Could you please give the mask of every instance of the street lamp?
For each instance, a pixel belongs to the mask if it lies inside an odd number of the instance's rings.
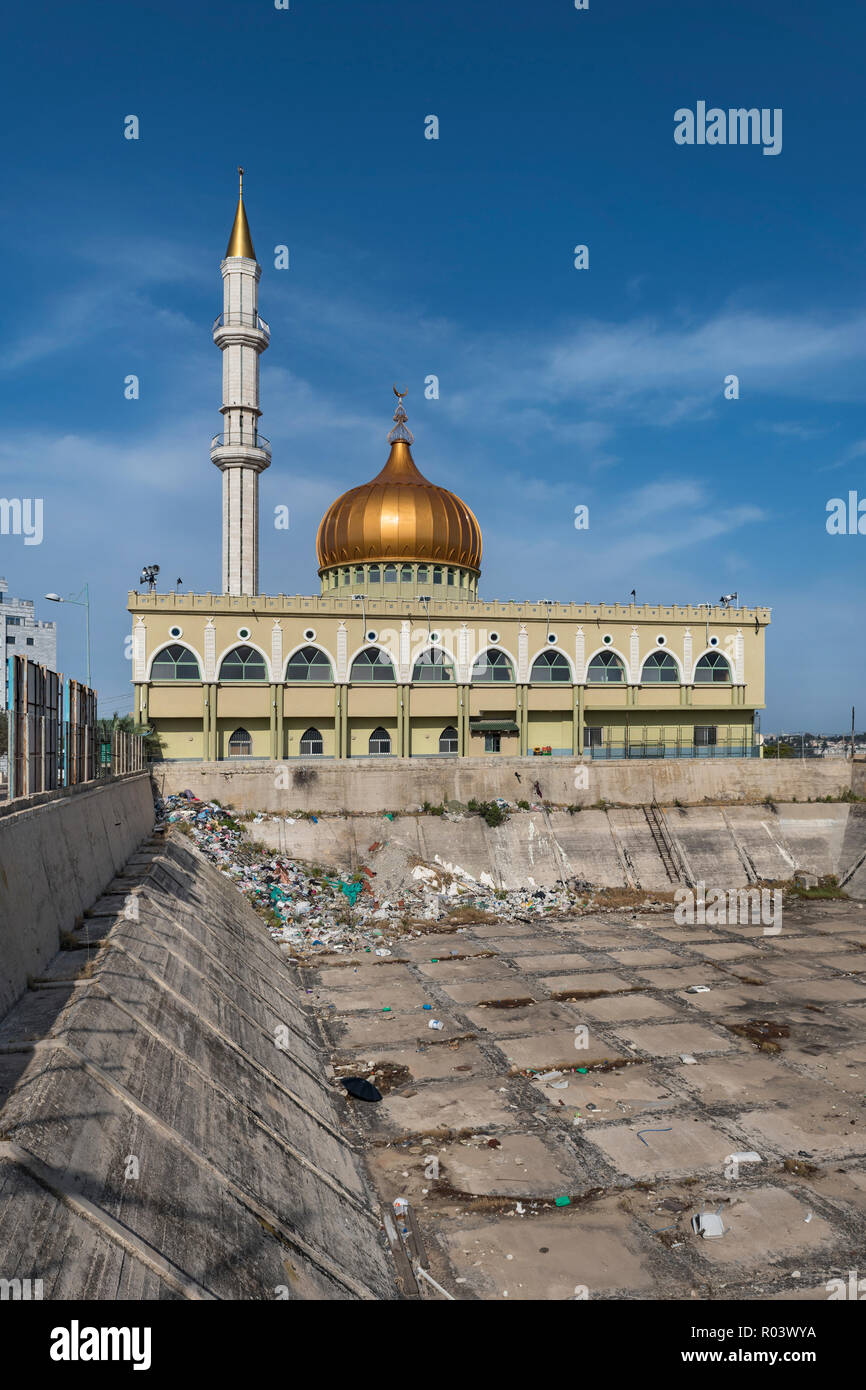
[[[89,587],[86,583],[78,596],[65,598],[55,593],[48,593],[43,596],[46,600],[59,603],[68,603],[84,607],[86,611],[86,686],[91,689],[91,660]],[[80,598],[83,593],[84,599]]]

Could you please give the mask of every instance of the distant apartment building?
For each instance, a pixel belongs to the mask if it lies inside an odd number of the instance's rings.
[[[7,657],[19,654],[56,671],[56,622],[35,620],[33,600],[13,598],[8,597],[8,582],[0,577],[0,639],[2,643],[2,660],[0,664],[0,708],[7,708]]]

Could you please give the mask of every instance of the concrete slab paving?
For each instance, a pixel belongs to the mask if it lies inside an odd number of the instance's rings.
[[[427,1080],[449,1078],[459,1081],[469,1075],[491,1074],[494,1068],[477,1044],[471,1041],[459,1041],[443,1046],[409,1046],[392,1050],[371,1046],[362,1056],[357,1052],[338,1053],[335,1062],[341,1062],[341,1074],[349,1075],[344,1063],[354,1060],[354,1071],[363,1075],[375,1066],[408,1070],[408,1080]]]
[[[776,987],[780,998],[811,1003],[844,1003],[866,999],[866,982],[851,978],[839,977],[834,979],[808,979],[793,981],[779,982]]]
[[[445,982],[453,980],[486,980],[508,978],[513,974],[505,960],[495,957],[477,957],[461,960],[450,958],[439,959],[436,965],[428,960],[418,964],[416,968],[420,976],[433,982]]]
[[[569,1025],[572,1033],[572,1047],[574,1047],[573,1028],[581,1022],[579,1016],[565,1004],[547,1001],[538,1004],[507,1010],[484,1010],[476,1008],[465,1010],[465,1015],[472,1025],[487,1032],[495,1039],[507,1036],[531,1033],[538,1035]]]
[[[636,1179],[686,1176],[704,1172],[721,1175],[728,1157],[732,1152],[732,1140],[726,1132],[704,1121],[660,1112],[657,1123],[645,1126],[642,1121],[621,1125],[600,1126],[584,1132],[585,1142],[598,1147],[621,1174]]]
[[[575,1045],[575,1034],[573,1029],[558,1029],[544,1034],[519,1037],[501,1037],[497,1039],[497,1044],[510,1065],[519,1070],[548,1070],[554,1068],[572,1068],[576,1065],[591,1068],[604,1064],[626,1061],[629,1055],[626,1050],[607,1042],[590,1031],[587,1036],[587,1046],[576,1050]]]
[[[732,1053],[745,1050],[745,1045],[729,1034],[711,1029],[702,1023],[677,1021],[669,1024],[638,1024],[615,1029],[613,1034],[629,1048],[637,1050],[652,1057],[669,1057],[683,1054]]]
[[[744,1133],[754,1140],[756,1149],[767,1146],[784,1158],[795,1158],[804,1155],[817,1162],[866,1154],[866,1118],[863,1106],[852,1098],[828,1090],[809,1104],[801,1101],[795,1116],[790,1110],[780,1107],[770,1110],[749,1110],[740,1114],[738,1121]]]
[[[325,1027],[335,1047],[341,1049],[366,1048],[377,1045],[387,1048],[413,1040],[429,1042],[431,1035],[428,1025],[430,1014],[418,1012],[379,1014],[371,1016],[334,1015],[325,1019]],[[445,1025],[442,1030],[436,1031],[435,1036],[440,1043],[467,1031],[463,1026],[439,1010],[433,1015]]]
[[[568,975],[543,976],[540,982],[556,997],[567,996],[571,998],[579,999],[602,993],[610,994],[634,988],[627,980],[609,972],[588,972]]]
[[[535,954],[521,959],[521,969],[527,972],[537,973],[541,974],[545,972],[566,972],[584,969],[590,970],[596,968],[591,960],[586,956],[564,952],[559,953],[549,953]]]
[[[390,974],[382,984],[353,986],[349,983],[343,988],[321,988],[314,991],[311,997],[316,1004],[335,1003],[339,1012],[354,1011],[383,1010],[387,1005],[394,1013],[418,1008],[433,1003],[430,993],[410,979],[399,979]]]
[[[540,1001],[546,998],[545,991],[538,986],[538,982],[534,982],[514,972],[510,972],[506,978],[497,980],[464,981],[440,986],[444,994],[459,1004],[477,1005],[488,1004],[504,1005],[516,1001],[528,1002],[533,1000]]]
[[[728,1200],[721,1211],[727,1233],[720,1239],[707,1240],[696,1237],[690,1248],[699,1260],[711,1265],[741,1264],[756,1269],[808,1253],[816,1253],[833,1243],[834,1229],[805,1203],[791,1192],[778,1187],[768,1186],[724,1195]],[[715,1210],[710,1199],[706,1208]]]
[[[626,949],[619,948],[608,951],[611,957],[625,967],[656,966],[675,966],[682,963],[681,957],[673,952],[661,947],[635,947]]]
[[[682,1017],[683,1010],[652,995],[637,992],[607,996],[581,1001],[581,1011],[588,1019],[606,1023],[614,1023],[628,1020],[671,1019]]]
[[[399,1135],[435,1136],[438,1131],[454,1131],[459,1133],[508,1125],[514,1122],[516,1103],[509,1100],[510,1092],[504,1079],[456,1081],[450,1078],[413,1087],[403,1087],[385,1097],[382,1103],[365,1111],[365,1117],[369,1116],[372,1134],[377,1134],[386,1130]]]
[[[450,1143],[439,1149],[441,1179],[453,1190],[474,1196],[496,1196],[550,1198],[569,1193],[586,1182],[586,1171],[575,1155],[556,1141],[529,1134],[507,1135],[490,1140]]]
[[[459,1230],[447,1232],[443,1240],[452,1264],[463,1272],[465,1293],[478,1299],[559,1300],[650,1291],[656,1281],[655,1254],[614,1201],[607,1200],[591,1212],[569,1208],[550,1214],[514,1217],[500,1223],[462,1222]]]
[[[719,977],[710,963],[706,963],[677,968],[662,968],[645,970],[636,972],[639,980],[656,989],[669,990],[685,989],[696,984],[705,984],[711,986],[718,981]]]

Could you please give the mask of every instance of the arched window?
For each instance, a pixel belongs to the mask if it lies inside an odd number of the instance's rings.
[[[445,682],[453,680],[453,665],[440,649],[432,648],[423,652],[414,664],[412,677],[413,681],[428,682]]]
[[[389,582],[397,583],[397,570],[395,565],[387,565],[384,570],[384,582]]]
[[[604,651],[595,655],[591,660],[587,669],[587,683],[623,683],[625,679],[625,670],[621,659],[614,653],[610,651]]]
[[[220,666],[219,679],[237,681],[267,681],[267,671],[265,660],[259,652],[247,645],[242,645],[235,648],[225,656]]]
[[[442,584],[442,567],[436,566],[433,570],[433,584]]]
[[[694,683],[704,684],[731,683],[731,670],[728,662],[722,654],[715,650],[701,657],[695,666]]]
[[[380,569],[378,565],[370,565],[368,575],[369,582],[376,583],[380,582]]]
[[[154,659],[151,671],[151,680],[200,680],[200,670],[196,657],[186,646],[173,644],[160,651]]]
[[[458,754],[458,734],[456,729],[452,726],[447,726],[442,732],[439,739],[439,750],[440,754]]]
[[[387,731],[379,725],[372,733],[369,740],[369,753],[372,755],[382,755],[391,753],[391,738]]]
[[[246,729],[240,727],[231,734],[228,745],[228,757],[250,757],[252,753],[252,743],[251,736]]]
[[[420,583],[428,583],[428,567],[425,565],[419,565],[417,573],[417,581]]]
[[[393,682],[395,678],[394,668],[386,652],[378,648],[365,648],[353,661],[350,674],[350,681],[367,682]]]
[[[402,565],[400,577],[402,582],[406,583],[412,581],[413,574],[411,565]]]
[[[677,665],[670,653],[663,651],[655,651],[649,656],[644,664],[641,674],[641,683],[678,683],[679,677]]]
[[[356,566],[354,570],[354,580],[355,584],[362,584],[364,579],[364,572],[362,567]]]
[[[448,585],[453,586],[455,582],[455,571],[453,568],[449,568],[447,572],[447,581]]]
[[[303,734],[300,741],[300,754],[303,756],[323,756],[324,748],[322,733],[316,727],[310,727]]]
[[[513,682],[513,671],[511,663],[506,655],[497,649],[489,649],[477,656],[472,669],[472,682]]]
[[[530,680],[538,682],[571,682],[571,674],[567,659],[561,652],[549,650],[541,653],[533,663],[530,674]]]
[[[331,681],[333,677],[332,666],[326,655],[319,649],[312,646],[305,646],[290,657],[287,665],[285,680],[290,681]]]

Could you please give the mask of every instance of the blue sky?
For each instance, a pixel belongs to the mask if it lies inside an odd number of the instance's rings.
[[[316,593],[315,529],[331,499],[380,471],[393,407],[392,381],[405,387],[418,467],[470,503],[484,531],[484,596],[616,601],[702,602],[730,591],[772,608],[764,728],[845,728],[854,702],[865,712],[864,537],[826,534],[826,501],[866,487],[866,227],[862,63],[866,26],[862,5],[738,0],[722,5],[595,0],[581,13],[568,0],[399,3],[395,0],[293,0],[287,12],[264,0],[18,7],[5,18],[4,163],[5,330],[0,345],[0,496],[44,498],[43,544],[0,535],[0,572],[21,597],[92,586],[94,677],[104,709],[129,706],[126,594],[147,561],[200,592],[220,587],[220,480],[207,451],[220,422],[220,359],[209,329],[222,304],[219,268],[234,213],[237,163],[245,164],[247,210],[262,272],[260,307],[273,335],[262,363],[262,430],[273,442],[273,466],[261,479],[263,591]],[[677,146],[673,112],[697,104],[783,109],[783,149],[774,157],[753,146]],[[83,612],[39,604],[39,616],[60,618],[60,666],[83,675]],[[292,510],[288,533],[269,524],[277,504]],[[590,270],[573,269],[574,245],[589,245]],[[590,530],[574,531],[574,506],[590,506]],[[124,400],[126,374],[140,376],[141,399]],[[274,269],[274,246],[290,246],[290,270]],[[122,138],[126,115],[140,117],[140,140]],[[424,400],[424,377],[439,376],[440,399]],[[440,139],[424,139],[426,115],[439,116]],[[740,377],[738,401],[722,394],[728,373]]]

